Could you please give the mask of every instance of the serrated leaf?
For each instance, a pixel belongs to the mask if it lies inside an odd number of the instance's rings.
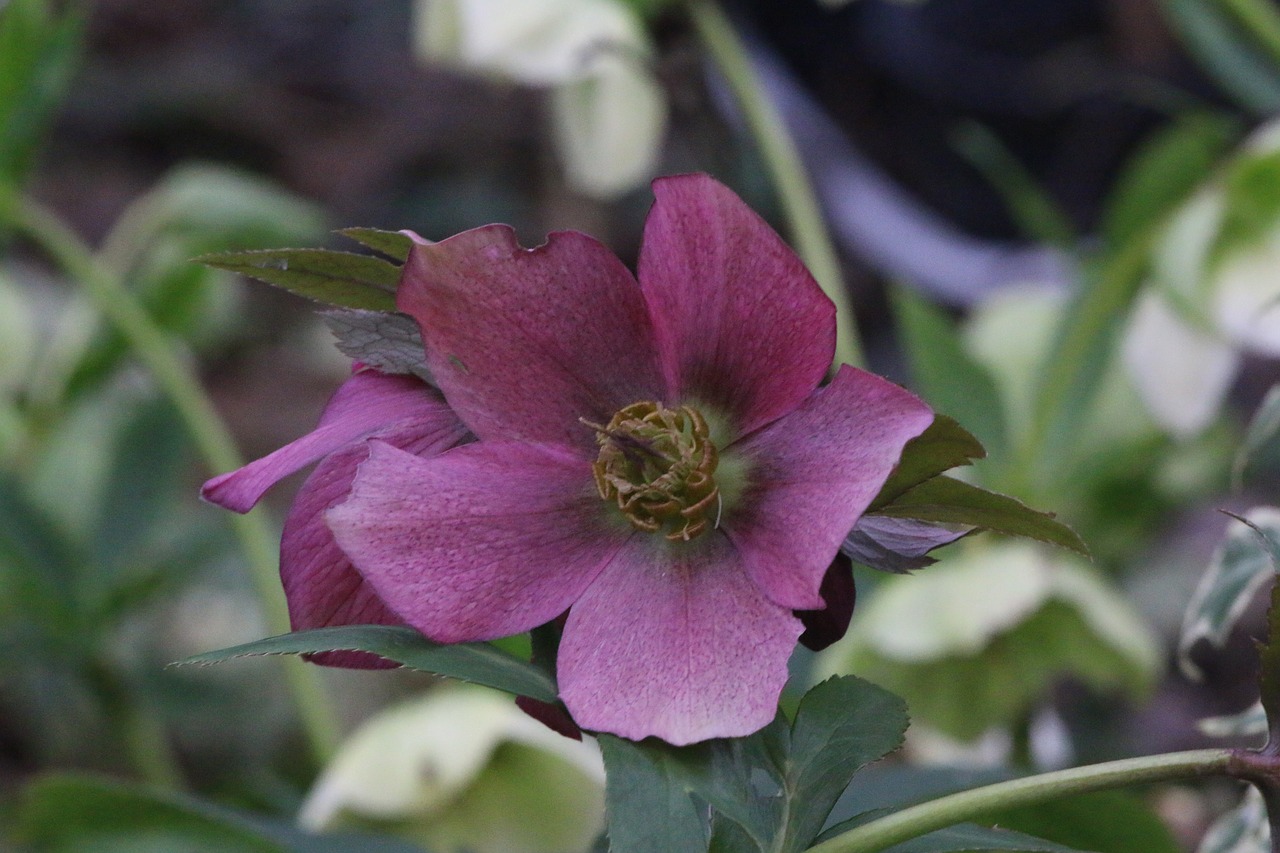
[[[880,507],[890,503],[909,489],[955,467],[971,464],[972,460],[985,457],[985,450],[980,442],[951,417],[939,414],[922,434],[912,439],[906,444],[897,465],[869,507],[868,512],[873,512]]]
[[[557,688],[547,673],[486,643],[436,644],[410,628],[397,626],[362,625],[323,628],[286,634],[194,656],[177,663],[181,665],[217,663],[238,657],[283,654],[311,654],[335,651],[361,651],[371,653],[413,669],[458,679],[546,702],[557,701]]]
[[[406,261],[414,243],[413,239],[403,233],[364,227],[352,227],[338,230],[339,233],[365,246],[381,253],[402,263]]]
[[[637,743],[603,733],[598,739],[606,769],[606,805],[611,853],[651,853],[655,851],[706,851],[709,843],[706,824],[689,793],[682,772],[665,754],[666,745],[658,743]]]
[[[1163,822],[1141,798],[1127,791],[1099,791],[1069,796],[1032,805],[990,813],[981,817],[981,821],[1065,844],[1075,849],[1102,851],[1106,853],[1179,853],[1183,849]]]
[[[25,789],[16,822],[18,837],[44,851],[117,851],[121,853],[163,853],[179,850],[189,853],[341,853],[356,849],[373,853],[422,853],[421,848],[399,841],[360,834],[310,835],[285,822],[267,819],[180,794],[84,774],[65,774],[40,778]]]
[[[1185,616],[1179,642],[1178,657],[1180,667],[1189,678],[1199,679],[1202,673],[1189,654],[1193,646],[1203,640],[1216,647],[1222,646],[1231,630],[1259,588],[1273,578],[1276,571],[1270,554],[1262,541],[1242,520],[1234,520],[1227,528],[1224,538],[1212,556],[1209,567],[1193,595]],[[1273,541],[1280,541],[1280,509],[1269,507],[1257,507],[1247,512],[1244,517],[1269,535]]]
[[[883,853],[960,853],[964,851],[982,851],[1015,851],[1019,853],[1086,853],[1076,848],[1058,844],[1048,840],[1012,830],[991,828],[972,824],[962,824],[939,830],[886,849]]]
[[[783,841],[776,849],[793,853],[806,849],[818,835],[830,811],[857,771],[900,747],[909,721],[904,700],[873,684],[852,676],[828,679],[814,687],[802,698],[792,729],[786,765],[784,791],[789,803]]]
[[[431,385],[436,384],[428,368],[420,328],[414,319],[405,314],[353,309],[323,311],[321,316],[335,337],[335,345],[344,355],[375,368],[384,373],[414,375]]]
[[[875,514],[889,517],[913,519],[929,522],[968,525],[1014,536],[1029,538],[1066,548],[1086,556],[1089,549],[1074,531],[1048,514],[1033,510],[1013,498],[983,489],[946,476],[937,476],[910,489],[889,503],[874,510]]]
[[[1232,470],[1233,487],[1238,490],[1242,487],[1244,476],[1251,462],[1258,456],[1264,454],[1272,454],[1280,449],[1280,383],[1270,388],[1251,419],[1245,436],[1233,461]]]
[[[400,273],[399,267],[387,261],[369,256],[321,249],[279,249],[205,254],[193,260],[209,266],[241,274],[280,287],[303,297],[345,308],[390,312],[395,310],[395,293]]]
[[[902,335],[915,386],[925,400],[936,409],[964,424],[990,452],[999,457],[1008,450],[1008,433],[1004,418],[1004,408],[993,378],[986,368],[972,358],[964,347],[954,324],[944,313],[920,296],[905,288],[896,288],[891,292],[894,316]]]

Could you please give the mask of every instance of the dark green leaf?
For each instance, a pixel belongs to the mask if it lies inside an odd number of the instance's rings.
[[[371,228],[359,227],[339,229],[338,233],[343,235],[402,263],[406,261],[414,243],[413,239],[402,233]]]
[[[1239,136],[1240,128],[1234,119],[1211,113],[1190,113],[1182,116],[1154,133],[1127,162],[1107,200],[1102,228],[1105,241],[1111,246],[1119,246],[1145,232],[1160,226],[1175,209],[1213,170],[1227,148]]]
[[[637,743],[609,735],[600,735],[598,739],[606,769],[606,801],[611,853],[654,853],[658,851],[706,851],[709,843],[706,824],[689,793],[678,765],[670,760],[667,745],[655,742]]]
[[[934,522],[971,525],[1004,534],[1034,539],[1066,548],[1087,556],[1089,552],[1082,540],[1071,529],[1054,519],[1051,515],[1033,510],[1011,497],[988,491],[946,476],[937,476],[910,489],[889,503],[874,510],[875,514],[898,518],[908,518]]]
[[[413,669],[467,681],[546,702],[554,702],[557,698],[556,686],[545,672],[486,643],[436,644],[410,628],[396,626],[362,625],[324,628],[286,634],[199,655],[181,661],[178,665],[215,663],[238,657],[279,654],[312,654],[331,651],[362,651],[371,653]]]
[[[378,311],[395,311],[394,293],[400,276],[399,267],[387,261],[369,256],[318,249],[280,249],[207,254],[194,259],[200,263],[248,276],[282,288],[304,297],[342,307]]]
[[[1247,152],[1237,157],[1229,164],[1223,182],[1223,218],[1209,258],[1210,266],[1237,249],[1253,247],[1260,243],[1271,233],[1280,217],[1280,151],[1268,151],[1260,154]]]
[[[815,686],[802,699],[793,727],[785,774],[785,793],[789,801],[784,843],[778,848],[784,851],[800,851],[806,849],[818,834],[832,808],[858,770],[898,748],[908,725],[906,706],[900,698],[866,681],[851,676],[830,679]]]
[[[1193,57],[1238,102],[1259,116],[1273,115],[1280,106],[1280,73],[1264,54],[1247,39],[1244,32],[1236,25],[1227,9],[1229,5],[1215,0],[1165,0],[1159,5]]]
[[[961,342],[952,321],[940,310],[906,288],[896,288],[893,292],[894,315],[903,339],[916,388],[931,406],[963,423],[991,453],[998,457],[1009,451],[1003,404],[992,376],[983,366],[971,358]]]
[[[61,530],[28,496],[16,479],[0,475],[0,626],[28,624],[52,635],[75,631],[75,597],[71,595],[82,557],[67,541]]]
[[[49,853],[165,853],[181,850],[185,853],[342,853],[356,849],[373,853],[422,853],[421,848],[399,841],[354,834],[310,835],[283,821],[275,821],[170,792],[164,792],[100,777],[69,774],[43,777],[27,787],[16,819],[19,839]]]
[[[867,510],[871,512],[890,503],[910,489],[954,467],[971,464],[971,460],[985,457],[985,451],[981,443],[953,419],[944,415],[936,415],[929,427],[920,435],[909,441],[904,449],[899,462]]]
[[[1280,571],[1280,536],[1245,518],[1237,517],[1238,521],[1246,525],[1256,537],[1261,548],[1267,554],[1272,572],[1267,621],[1267,635],[1259,650],[1259,685],[1260,703],[1266,714],[1268,724],[1269,746],[1280,747],[1280,585],[1275,582],[1274,574]]]

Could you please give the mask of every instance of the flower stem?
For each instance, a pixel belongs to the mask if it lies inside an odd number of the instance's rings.
[[[765,95],[744,46],[727,18],[714,0],[690,0],[687,8],[697,33],[731,89],[770,173],[788,222],[796,250],[826,294],[836,305],[838,321],[837,328],[836,362],[862,367],[863,358],[852,304],[842,276],[839,260],[799,153],[778,111]]]
[[[82,287],[98,310],[116,327],[174,405],[205,463],[214,471],[233,470],[243,464],[232,437],[187,361],[118,279],[101,268],[90,250],[53,211],[0,187],[0,217],[30,239]],[[232,516],[232,524],[250,566],[250,573],[269,629],[274,633],[287,633],[291,626],[278,577],[275,537],[262,511],[253,514]],[[290,658],[280,662],[316,761],[322,764],[335,749],[338,739],[337,723],[320,680],[320,673],[312,666]]]
[[[1065,796],[1125,786],[1225,774],[1232,757],[1231,750],[1208,749],[1121,760],[1021,778],[956,793],[910,807],[857,827],[810,848],[809,853],[873,853],[922,835],[999,810],[1039,803]]]

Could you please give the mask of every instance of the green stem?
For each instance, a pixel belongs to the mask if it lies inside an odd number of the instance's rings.
[[[0,190],[0,216],[42,249],[73,280],[81,285],[99,311],[114,325],[175,406],[204,461],[214,471],[232,470],[244,465],[230,433],[202,387],[191,366],[117,278],[101,268],[90,249],[52,212],[7,190]],[[269,631],[284,634],[290,630],[288,611],[279,582],[275,537],[263,513],[232,516],[233,527],[245,554]],[[293,658],[280,661],[317,763],[323,763],[332,753],[338,741],[338,727],[321,682],[319,670]]]
[[[810,848],[809,853],[873,853],[916,837],[999,810],[1034,804],[1066,796],[1119,787],[1225,774],[1232,759],[1232,751],[1209,749],[1121,760],[1021,778],[964,791],[913,806],[855,828]]]
[[[1257,43],[1265,49],[1274,63],[1280,64],[1280,14],[1269,0],[1220,0],[1227,12],[1233,16],[1240,25],[1248,31]]]
[[[744,47],[729,21],[714,0],[690,0],[687,10],[700,38],[725,78],[739,105],[773,180],[798,253],[826,294],[836,305],[838,321],[837,330],[836,362],[862,366],[863,359],[854,312],[842,275],[839,260],[799,153],[777,109],[766,97]]]

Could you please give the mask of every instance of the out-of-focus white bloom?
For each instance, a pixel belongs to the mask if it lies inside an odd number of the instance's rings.
[[[1280,175],[1280,125],[1265,128],[1254,136],[1222,176],[1199,190],[1176,212],[1157,243],[1152,260],[1152,274],[1138,298],[1123,343],[1123,359],[1141,397],[1156,421],[1175,436],[1189,437],[1204,429],[1217,413],[1246,351],[1280,357],[1280,211],[1232,212],[1233,198],[1227,186],[1232,170],[1269,160],[1276,161],[1273,172]],[[1274,216],[1274,222],[1249,222],[1250,239],[1241,239],[1230,223],[1232,215]]]
[[[627,4],[614,0],[418,0],[417,49],[422,58],[505,81],[550,88],[553,133],[569,182],[579,191],[597,197],[608,198],[635,187],[652,175],[666,123],[666,99],[648,67],[653,50],[641,21]]]
[[[388,710],[371,719],[350,738],[314,786],[299,815],[299,824],[310,830],[362,827],[398,834],[441,853],[571,853],[589,850],[604,826],[604,768],[594,743],[565,739],[524,714],[508,698],[484,688],[452,685]]]

